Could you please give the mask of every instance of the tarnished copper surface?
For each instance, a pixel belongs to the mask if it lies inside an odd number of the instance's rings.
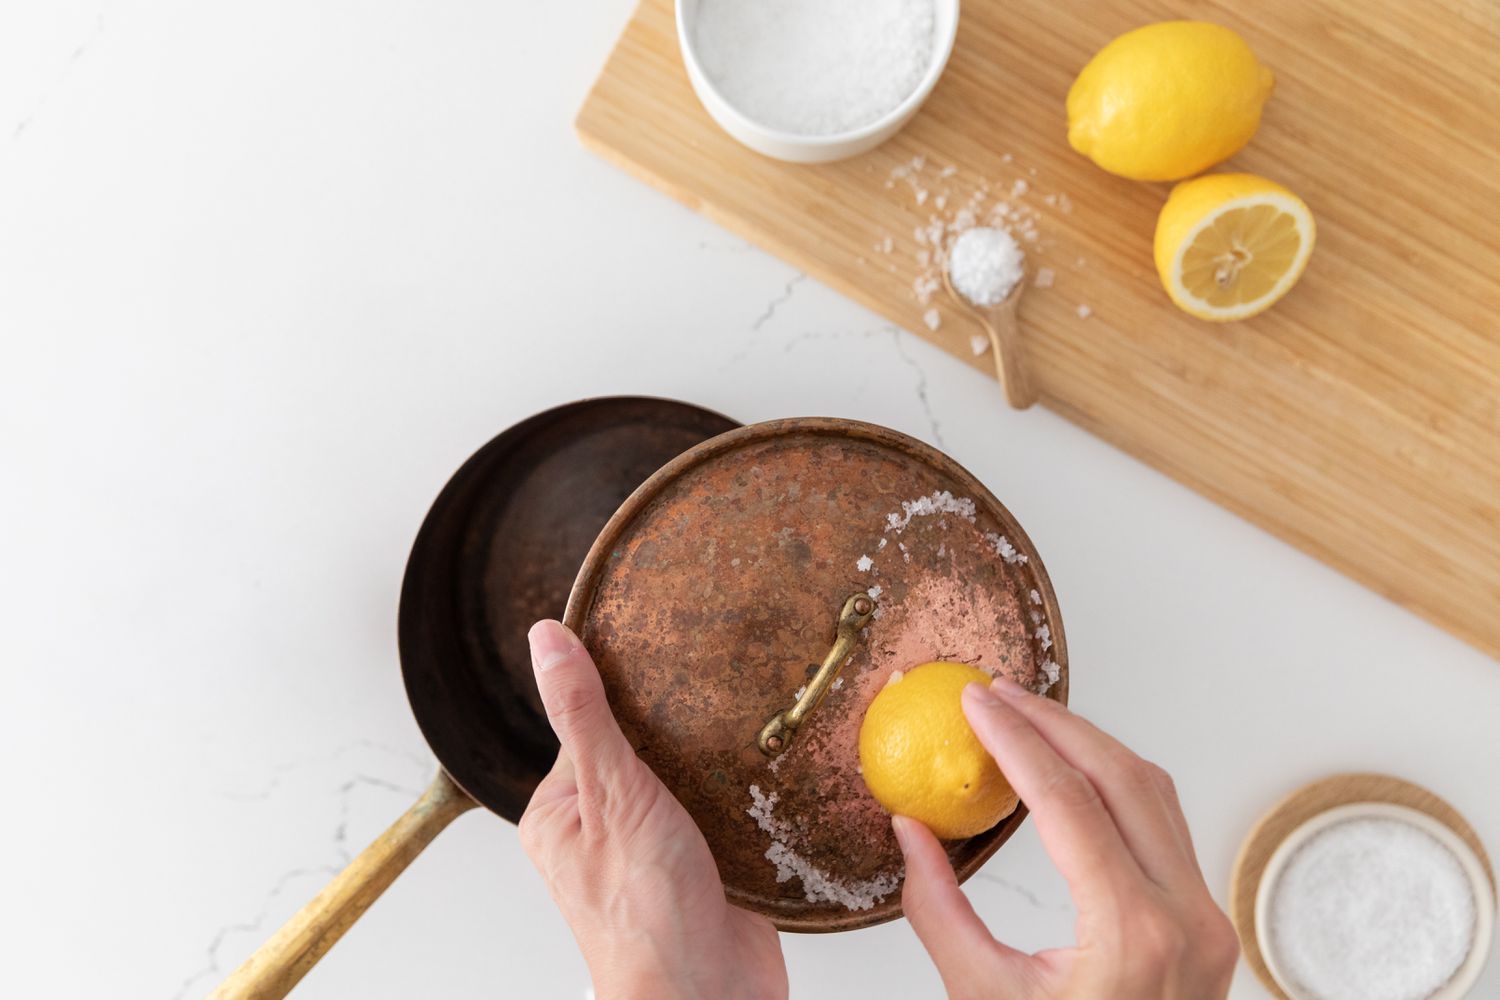
[[[687,403],[640,397],[613,397],[578,401],[538,414],[504,431],[471,456],[449,480],[431,508],[412,547],[400,598],[399,641],[403,676],[414,716],[443,769],[476,801],[512,822],[519,820],[535,786],[556,758],[557,743],[538,700],[525,634],[534,621],[561,613],[581,559],[617,506],[664,463],[696,444],[739,425],[730,419]]]
[[[967,661],[1036,685],[1048,665],[1060,676],[1048,694],[1067,700],[1066,649],[1055,594],[1030,541],[1009,513],[978,481],[949,458],[916,440],[883,428],[827,417],[755,424],[703,443],[667,465],[626,501],[595,542],[574,586],[566,618],[598,660],[615,713],[639,754],[675,793],[704,831],[732,901],[769,915],[783,930],[848,930],[899,916],[900,856],[885,813],[868,793],[858,772],[857,734],[865,709],[892,673],[935,658]],[[878,586],[879,616],[868,625],[834,688],[785,753],[770,760],[756,749],[756,734],[769,717],[788,706],[832,643],[834,619],[848,594]],[[973,873],[1024,821],[1020,809],[992,831],[949,846],[961,879]],[[945,509],[907,517],[912,505]]]

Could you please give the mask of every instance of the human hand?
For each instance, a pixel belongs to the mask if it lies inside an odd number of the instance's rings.
[[[768,1000],[787,997],[788,985],[778,934],[768,919],[729,905],[709,846],[688,813],[632,749],[612,715],[597,668],[577,638],[558,622],[540,621],[529,634],[537,683],[549,720],[562,745],[555,765],[536,790],[519,824],[522,845],[548,885],[587,962],[599,1000],[646,997],[656,1000],[705,997]]]
[[[959,888],[943,847],[923,824],[905,817],[892,818],[907,863],[902,907],[937,967],[953,1000],[1207,1000],[1226,996],[1238,953],[1236,932],[1210,896],[1197,863],[1187,825],[1171,777],[1058,703],[1032,694],[1013,682],[1000,679],[990,689],[971,683],[962,694],[969,724],[1031,812],[1045,849],[1068,883],[1078,911],[1075,946],[1028,955],[994,939]]]

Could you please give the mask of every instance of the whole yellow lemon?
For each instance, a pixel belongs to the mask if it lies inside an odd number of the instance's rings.
[[[970,683],[990,684],[992,676],[968,664],[940,661],[923,664],[908,671],[882,689],[868,708],[859,733],[859,753],[864,780],[877,801],[888,811],[921,821],[941,839],[968,838],[989,829],[1014,810],[1019,800],[995,762],[973,733],[962,711],[961,692]]]
[[[1067,96],[1070,146],[1109,172],[1140,181],[1168,181],[1193,176],[1232,156],[1246,145],[1257,130],[1263,106],[1274,88],[1274,77],[1235,31],[1209,22],[1170,21],[1144,26],[1116,37],[1092,58],[1075,80]]]

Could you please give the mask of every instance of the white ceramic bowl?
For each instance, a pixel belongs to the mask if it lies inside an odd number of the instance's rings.
[[[1292,1000],[1317,1000],[1295,987],[1279,965],[1273,942],[1268,931],[1270,906],[1276,884],[1295,851],[1314,835],[1335,824],[1359,818],[1382,818],[1400,820],[1427,832],[1452,852],[1469,880],[1475,903],[1474,939],[1470,953],[1451,979],[1427,1000],[1462,1000],[1479,977],[1486,963],[1493,940],[1496,903],[1494,892],[1485,869],[1469,845],[1448,826],[1417,810],[1385,802],[1362,802],[1331,808],[1309,819],[1287,836],[1270,857],[1259,884],[1255,902],[1255,922],[1257,943],[1267,966],[1275,980]]]
[[[676,24],[680,48],[691,84],[707,112],[726,132],[749,148],[776,159],[801,163],[822,163],[851,157],[872,149],[899,131],[920,107],[938,81],[951,55],[959,18],[959,0],[934,0],[934,41],[931,62],[915,90],[897,106],[876,121],[854,130],[829,135],[805,135],[775,130],[752,120],[729,103],[709,80],[698,59],[693,38],[699,0],[676,0]]]

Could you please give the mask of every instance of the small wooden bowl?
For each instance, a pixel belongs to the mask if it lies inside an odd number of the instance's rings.
[[[1462,815],[1444,800],[1422,787],[1388,775],[1364,773],[1343,773],[1324,778],[1294,791],[1265,814],[1252,828],[1241,847],[1232,870],[1228,910],[1239,937],[1244,959],[1268,991],[1280,1000],[1296,1000],[1276,981],[1257,931],[1257,904],[1263,883],[1269,883],[1279,871],[1279,862],[1288,855],[1278,853],[1290,839],[1303,833],[1310,823],[1332,810],[1359,804],[1388,804],[1421,813],[1452,833],[1473,854],[1489,883],[1490,901],[1494,900],[1496,882],[1493,867],[1478,836]],[[1483,929],[1476,924],[1475,951],[1488,950],[1490,941],[1479,939]]]

